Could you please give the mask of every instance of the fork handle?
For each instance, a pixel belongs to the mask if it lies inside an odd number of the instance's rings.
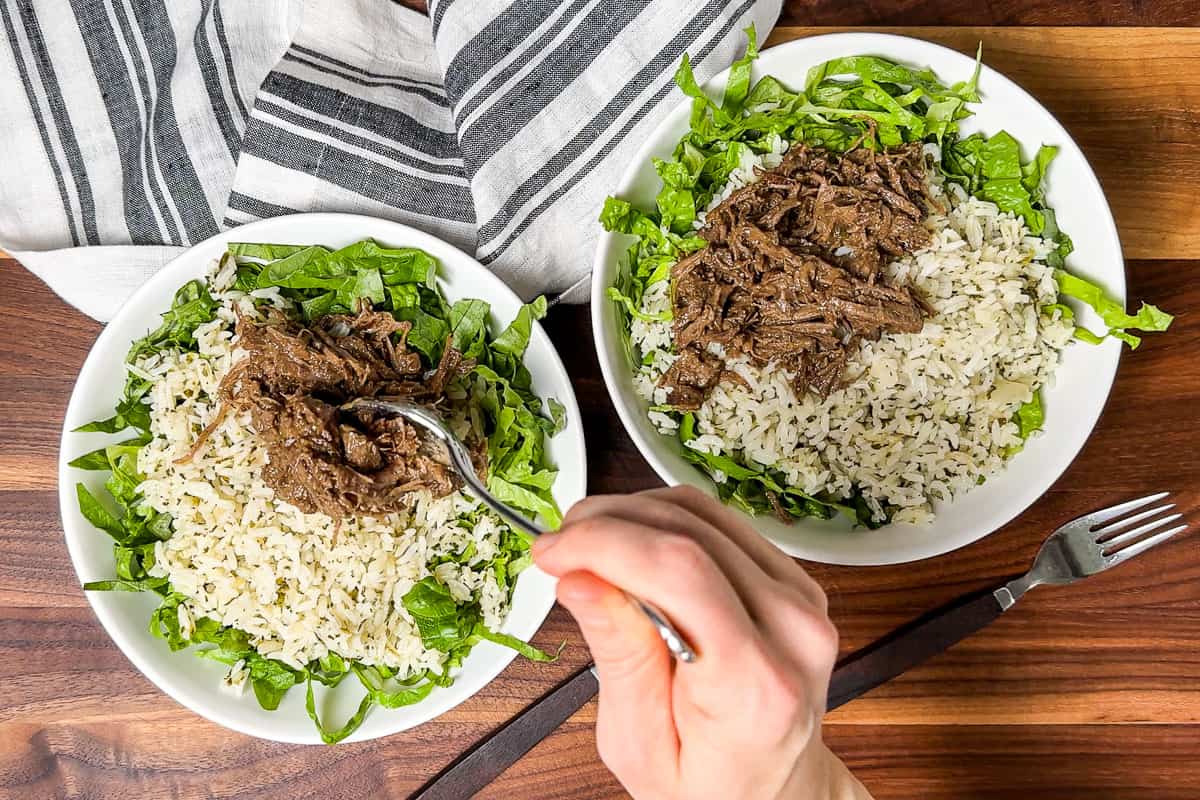
[[[995,596],[996,588],[982,592],[965,595],[899,628],[873,643],[841,660],[834,671],[827,698],[827,709],[833,710],[946,650],[961,640],[985,627],[1006,610]]]

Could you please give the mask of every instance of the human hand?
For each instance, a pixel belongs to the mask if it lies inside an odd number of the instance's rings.
[[[831,671],[837,654],[837,632],[828,617],[825,593],[795,562],[757,534],[743,519],[696,488],[678,487],[625,496],[601,496],[585,499],[570,510],[560,531],[543,537],[534,544],[534,560],[543,570],[559,577],[558,599],[576,618],[595,660],[600,686],[597,744],[602,759],[634,797],[644,800],[815,798],[870,798],[822,743],[820,729]],[[661,608],[699,654],[696,663],[676,665],[655,630],[624,592],[636,595]]]

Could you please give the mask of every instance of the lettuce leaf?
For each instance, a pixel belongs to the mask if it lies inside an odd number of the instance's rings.
[[[1032,433],[1041,429],[1044,423],[1045,417],[1042,401],[1041,392],[1037,390],[1031,400],[1023,404],[1016,413],[1015,418],[1019,428],[1019,435],[1022,440],[1027,439]]]
[[[601,224],[609,231],[637,237],[622,260],[615,285],[608,288],[606,295],[621,307],[618,318],[622,327],[622,338],[630,361],[635,364],[640,358],[633,353],[629,340],[631,319],[637,318],[646,321],[668,321],[671,317],[669,312],[653,315],[641,311],[643,296],[652,285],[669,280],[671,267],[681,257],[704,246],[704,240],[690,233],[680,234],[663,227],[655,213],[642,211],[623,199],[608,197],[600,217]]]
[[[993,202],[1003,211],[1011,212],[1023,218],[1033,235],[1045,235],[1046,223],[1042,201],[1043,194],[1042,183],[1047,169],[1058,149],[1043,146],[1032,161],[1027,164],[1022,163],[1019,143],[1007,131],[1001,131],[988,138],[978,133],[964,139],[947,141],[942,153],[942,168],[947,177],[959,183],[969,192],[980,198]]]
[[[411,326],[406,341],[417,351],[423,355],[429,364],[436,364],[440,358],[444,344],[450,334],[450,328],[445,320],[427,312],[418,305],[395,308],[392,313],[396,319],[409,322]]]
[[[301,680],[306,678],[306,671],[297,670],[279,661],[263,657],[255,653],[247,662],[250,673],[250,682],[257,701],[262,708],[269,711],[276,710],[286,693]]]
[[[549,527],[557,527],[561,522],[561,514],[550,488],[557,473],[549,461],[544,439],[559,430],[561,422],[553,418],[553,405],[549,417],[543,414],[541,400],[532,390],[532,376],[522,360],[531,336],[533,323],[546,314],[546,301],[542,296],[521,308],[508,327],[491,342],[482,346],[470,375],[474,382],[472,398],[482,412],[489,459],[488,483],[490,489],[511,505],[534,516],[540,516]]]
[[[516,359],[522,358],[530,340],[533,323],[545,317],[547,310],[547,302],[544,296],[538,296],[535,300],[522,306],[510,324],[490,343],[494,359],[496,355],[503,355]]]
[[[466,645],[481,617],[478,609],[469,605],[460,607],[451,594],[449,588],[430,575],[417,582],[402,598],[402,605],[412,619],[426,648],[452,654]]]
[[[402,598],[402,604],[416,625],[425,646],[448,654],[450,661],[457,664],[477,642],[486,640],[508,647],[534,661],[552,661],[556,658],[512,636],[492,631],[482,623],[482,611],[476,602],[459,604],[452,596],[449,589],[431,575],[417,582]]]
[[[323,741],[327,744],[334,744],[343,740],[360,727],[370,709],[375,705],[391,709],[415,704],[425,699],[438,684],[426,673],[417,674],[414,685],[405,686],[392,690],[383,685],[385,680],[380,670],[355,662],[347,666],[342,676],[352,671],[367,691],[356,710],[341,728],[330,730],[322,723],[318,714],[312,684],[313,680],[321,681],[319,675],[311,668],[307,671],[305,705],[307,714],[313,721]]]
[[[530,511],[539,516],[552,528],[556,528],[562,523],[562,516],[553,501],[544,497],[544,493],[518,484],[512,483],[500,477],[494,475],[489,477],[488,484],[489,491],[503,502],[514,507]]]
[[[374,306],[417,308],[435,316],[443,316],[444,304],[436,290],[437,260],[418,248],[385,248],[369,238],[334,251],[321,246],[235,243],[229,246],[228,254],[241,258],[266,259],[266,264],[239,263],[237,287],[245,289],[279,287],[284,296],[300,304],[305,318],[311,320],[332,313],[353,313],[364,298]],[[242,270],[258,270],[251,274]]]
[[[746,30],[750,42],[745,56],[735,63],[720,106],[704,94],[685,55],[675,75],[676,84],[693,100],[690,130],[683,141],[707,155],[733,141],[762,144],[770,133],[789,139],[844,149],[863,139],[872,147],[889,146],[908,141],[919,141],[928,136],[937,140],[957,130],[957,121],[969,115],[966,104],[978,101],[977,85],[981,63],[979,53],[974,74],[967,80],[946,87],[930,70],[916,70],[882,58],[863,55],[833,59],[810,69],[803,91],[791,91],[775,78],[767,77],[750,86],[750,67],[758,52],[753,28]]]
[[[1021,441],[1008,447],[1004,454],[1005,458],[1009,458],[1023,450],[1025,443],[1033,433],[1043,428],[1045,416],[1041,390],[1039,387],[1033,394],[1032,398],[1020,406],[1013,416],[1012,420],[1018,427],[1018,436]],[[979,482],[983,482],[984,478],[980,475]]]
[[[1079,300],[1092,308],[1100,317],[1108,329],[1104,334],[1099,335],[1081,326],[1076,327],[1075,337],[1090,343],[1098,343],[1108,337],[1116,338],[1126,343],[1131,349],[1137,349],[1142,339],[1128,331],[1160,332],[1167,330],[1175,317],[1152,305],[1142,303],[1137,313],[1133,315],[1127,313],[1123,304],[1106,294],[1100,286],[1059,268],[1054,273],[1061,295]]]
[[[358,708],[346,723],[340,729],[330,730],[321,722],[315,706],[315,699],[312,687],[312,679],[309,675],[306,680],[306,697],[305,704],[306,712],[314,724],[323,742],[327,744],[335,744],[343,740],[360,727],[374,701],[370,694],[365,695]]]
[[[731,114],[736,113],[742,109],[750,92],[752,63],[758,58],[757,34],[755,27],[752,23],[745,31],[748,38],[747,48],[743,56],[732,63],[722,102],[722,109]]]
[[[487,322],[491,306],[486,302],[475,298],[456,301],[451,308],[448,320],[454,346],[468,358],[478,358],[486,345]]]
[[[427,672],[418,674],[409,686],[402,683],[397,689],[388,689],[383,684],[383,679],[375,669],[356,663],[352,667],[353,672],[368,691],[368,695],[373,702],[383,707],[393,709],[417,703],[426,698],[436,685]]]
[[[121,579],[115,579],[85,582],[82,588],[87,591],[122,591],[133,592],[150,591],[159,592],[168,586],[168,579],[164,578],[151,578],[135,580]]]
[[[305,249],[308,246],[298,245],[251,243],[229,243],[227,249],[230,254],[236,257],[251,258],[272,261],[285,258]]]
[[[623,307],[630,318],[648,322],[664,322],[669,321],[674,317],[670,311],[665,311],[653,314],[647,313],[638,308],[633,299],[614,286],[610,286],[605,293],[609,298]]]
[[[529,660],[537,662],[552,662],[556,661],[566,643],[564,639],[556,653],[552,655],[512,635],[493,631],[481,625],[476,630],[476,634],[480,639],[492,642],[515,651]]]
[[[147,570],[153,562],[153,544],[171,537],[170,516],[156,512],[144,505],[137,488],[144,478],[137,471],[136,462],[138,450],[146,441],[137,439],[103,448],[85,455],[76,461],[85,460],[88,469],[99,470],[108,469],[112,473],[104,485],[117,508],[117,514],[112,512],[80,482],[76,487],[78,503],[82,514],[92,525],[113,537],[118,579],[135,580],[147,577]],[[105,464],[99,465],[101,453]]]
[[[195,350],[194,332],[197,327],[215,318],[217,305],[203,281],[194,280],[186,283],[175,293],[171,306],[162,316],[163,320],[159,328],[133,343],[126,357],[126,363],[131,364],[142,356],[165,349]],[[128,371],[122,398],[118,402],[114,416],[77,427],[74,432],[91,432],[114,433],[133,427],[148,436],[150,423],[148,408],[143,400],[152,383]]]
[[[171,347],[190,349],[195,345],[193,334],[198,326],[215,318],[217,304],[208,291],[204,281],[193,280],[186,283],[176,291],[170,308],[162,314],[163,320],[159,328],[133,343],[126,357],[127,363],[132,363],[143,354]]]

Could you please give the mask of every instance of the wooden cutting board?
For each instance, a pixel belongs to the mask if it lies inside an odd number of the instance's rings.
[[[87,606],[65,551],[58,518],[54,471],[61,417],[76,373],[99,329],[12,261],[0,263],[0,530],[0,799],[74,797],[401,798],[589,659],[572,621],[558,608],[534,641],[546,646],[569,641],[559,663],[532,664],[518,660],[474,699],[419,729],[380,741],[328,748],[272,744],[227,732],[177,705],[142,677],[113,645]],[[1109,574],[1075,587],[1039,589],[984,633],[834,714],[824,735],[880,800],[968,800],[1025,797],[1061,800],[1195,800],[1200,790],[1200,537],[1194,534]],[[974,545],[930,562],[873,569],[810,566],[826,590],[847,652],[923,611],[1024,567],[1048,530],[1082,510],[1160,488],[1175,489],[1185,512],[1200,521],[1200,284],[1200,262],[1190,248],[1200,237],[1200,97],[1200,30],[1063,28],[884,28],[937,41],[969,53],[983,40],[986,61],[1031,91],[1065,123],[1099,174],[1116,215],[1129,265],[1129,293],[1179,314],[1174,329],[1124,358],[1108,408],[1088,446],[1055,487],[1018,520]],[[634,491],[659,484],[621,429],[601,381],[585,309],[555,309],[545,325],[573,376],[592,448],[591,492]],[[595,755],[593,702],[480,796],[556,800],[624,796]],[[876,0],[845,12],[891,18],[922,3]],[[1005,18],[1005,9],[1052,9],[1053,3],[991,0],[988,18]],[[817,10],[833,16],[828,0],[791,2],[793,19]],[[835,29],[783,28],[773,32],[770,44]],[[1184,9],[1184,0],[1140,6]],[[958,7],[954,0],[935,0],[930,9]],[[1108,10],[1133,0],[1104,0]]]

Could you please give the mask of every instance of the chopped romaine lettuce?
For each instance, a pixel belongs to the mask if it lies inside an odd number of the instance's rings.
[[[1034,392],[1033,397],[1019,408],[1014,417],[1019,429],[1019,435],[1022,440],[1026,440],[1033,433],[1041,429],[1044,423],[1045,415],[1042,401],[1041,390]]]
[[[977,133],[964,139],[947,141],[942,152],[942,169],[947,178],[958,182],[969,192],[994,203],[1003,211],[1011,212],[1023,218],[1033,234],[1042,235],[1046,228],[1046,220],[1040,208],[1042,197],[1041,183],[1047,166],[1056,153],[1056,148],[1043,147],[1029,164],[1022,165],[1019,143],[1004,130],[990,137]]]
[[[1136,315],[1127,314],[1124,304],[1107,295],[1100,286],[1059,268],[1055,273],[1061,295],[1082,301],[1096,311],[1108,329],[1104,335],[1098,335],[1083,326],[1077,326],[1075,332],[1077,338],[1092,343],[1097,343],[1110,336],[1126,343],[1132,349],[1137,349],[1141,339],[1127,331],[1132,330],[1154,332],[1166,331],[1174,317],[1152,305],[1143,302]]]
[[[455,600],[446,586],[430,575],[417,583],[402,597],[402,604],[413,620],[426,647],[446,653],[449,663],[457,665],[477,642],[485,640],[506,646],[535,661],[553,661],[555,657],[509,635],[492,631],[484,625],[480,606],[474,602],[460,603]]]
[[[855,523],[870,528],[880,527],[861,495],[842,499],[809,495],[787,484],[781,475],[766,467],[723,455],[712,454],[695,449],[688,444],[696,438],[695,415],[689,412],[681,415],[678,436],[682,446],[681,452],[684,457],[714,479],[719,495],[723,500],[754,514],[776,513],[780,508],[792,517],[813,517],[830,520],[838,511]]]
[[[131,363],[144,353],[170,347],[188,348],[194,345],[193,333],[199,325],[212,320],[215,315],[217,304],[210,295],[203,281],[193,280],[186,283],[176,292],[169,310],[162,315],[163,321],[159,328],[133,344],[127,356],[127,361]]]

